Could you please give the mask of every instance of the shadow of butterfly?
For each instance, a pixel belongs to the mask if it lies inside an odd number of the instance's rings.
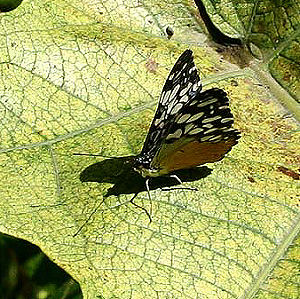
[[[114,185],[108,190],[104,197],[107,197],[113,195],[117,196],[123,194],[137,194],[147,190],[145,183],[145,179],[137,172],[133,168],[133,164],[136,157],[134,156],[128,156],[126,157],[122,157],[106,159],[100,162],[94,163],[83,170],[80,175],[80,180],[83,182],[87,182],[110,183]],[[184,169],[173,172],[181,178],[182,182],[189,182],[196,181],[205,177],[211,173],[211,169],[205,166],[189,169]],[[149,189],[153,190],[176,186],[180,184],[177,180],[172,177],[166,176],[160,176],[152,179]]]

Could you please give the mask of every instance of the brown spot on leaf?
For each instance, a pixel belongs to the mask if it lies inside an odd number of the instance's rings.
[[[299,180],[300,178],[300,174],[294,171],[283,166],[280,166],[276,169],[286,175],[291,177],[296,180]]]
[[[231,80],[231,85],[235,87],[238,86],[238,82],[235,80]]]
[[[145,65],[145,66],[150,73],[154,73],[155,74],[158,67],[158,63],[155,60],[151,58],[149,58]]]
[[[253,177],[249,176],[247,177],[249,181],[249,182],[254,183],[255,181]]]

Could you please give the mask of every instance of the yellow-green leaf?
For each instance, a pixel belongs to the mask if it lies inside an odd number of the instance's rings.
[[[297,61],[296,51],[288,50],[298,38],[298,31],[291,25],[283,35],[279,47],[268,48],[269,56],[263,55],[263,60],[257,61],[246,48],[221,48],[209,41],[196,7],[191,1],[65,1],[43,1],[27,0],[12,12],[0,14],[0,216],[0,228],[2,232],[25,239],[39,246],[50,258],[74,277],[80,284],[85,298],[244,298],[273,298],[270,294],[296,299],[299,294],[299,280],[289,273],[296,273],[294,261],[299,261],[296,237],[300,230],[299,211],[299,182],[295,179],[299,171],[299,125],[291,112],[298,113],[293,89],[286,91],[273,78],[268,71],[276,60],[265,57],[279,57],[285,50]],[[238,144],[221,162],[205,165],[210,168],[201,178],[184,180],[184,187],[196,187],[199,191],[179,190],[163,191],[158,188],[151,190],[152,203],[144,190],[135,198],[135,202],[149,211],[152,204],[152,224],[145,212],[130,203],[132,197],[131,188],[140,186],[141,178],[133,175],[123,159],[108,160],[103,157],[74,156],[73,153],[97,153],[110,157],[124,157],[138,154],[142,147],[165,79],[180,53],[191,47],[204,84],[204,88],[219,87],[227,91],[236,126],[243,134]],[[246,17],[240,22],[240,13],[230,16],[230,24],[242,37],[245,33],[240,28],[252,22],[260,2],[243,11]],[[169,25],[175,34],[169,39],[165,31]],[[119,184],[119,195],[112,182]],[[285,65],[287,72],[292,69],[289,63]]]

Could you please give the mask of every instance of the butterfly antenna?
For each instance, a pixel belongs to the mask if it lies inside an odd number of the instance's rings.
[[[80,227],[77,231],[73,236],[73,237],[77,236],[82,229],[90,220],[92,216],[96,213],[99,208],[103,203],[105,199],[105,197],[96,208],[89,216],[86,220]]]
[[[114,157],[102,155],[101,154],[97,154],[83,153],[73,153],[73,155],[80,156],[89,156],[96,157],[111,158],[121,158],[121,156],[114,156]]]
[[[138,193],[137,193],[131,198],[130,203],[131,203],[136,207],[142,209],[147,215],[149,219],[150,224],[152,221],[150,213],[144,208],[145,207],[140,206],[134,202],[134,200]]]
[[[83,153],[73,153],[73,155],[82,156],[96,156],[105,157],[105,156],[98,154]]]
[[[149,184],[150,178],[147,178],[145,183],[146,185],[146,187],[148,195],[150,202],[150,213],[152,216],[152,197],[151,199]]]

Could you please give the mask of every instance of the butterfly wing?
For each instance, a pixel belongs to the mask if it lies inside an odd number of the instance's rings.
[[[215,88],[202,92],[198,92],[194,98],[178,112],[163,141],[152,162],[149,168],[158,169],[160,174],[165,174],[175,170],[192,167],[211,162],[215,162],[221,160],[224,156],[237,142],[240,137],[239,131],[233,128],[233,117],[229,108],[229,101],[225,92],[220,89]]]
[[[196,93],[196,91],[201,89],[201,84],[199,76],[193,60],[192,51],[187,49],[178,59],[171,71],[166,81],[161,93],[157,109],[141,152],[140,157],[144,157],[143,163],[149,165],[155,155],[160,147],[163,140],[175,118],[178,112]]]

